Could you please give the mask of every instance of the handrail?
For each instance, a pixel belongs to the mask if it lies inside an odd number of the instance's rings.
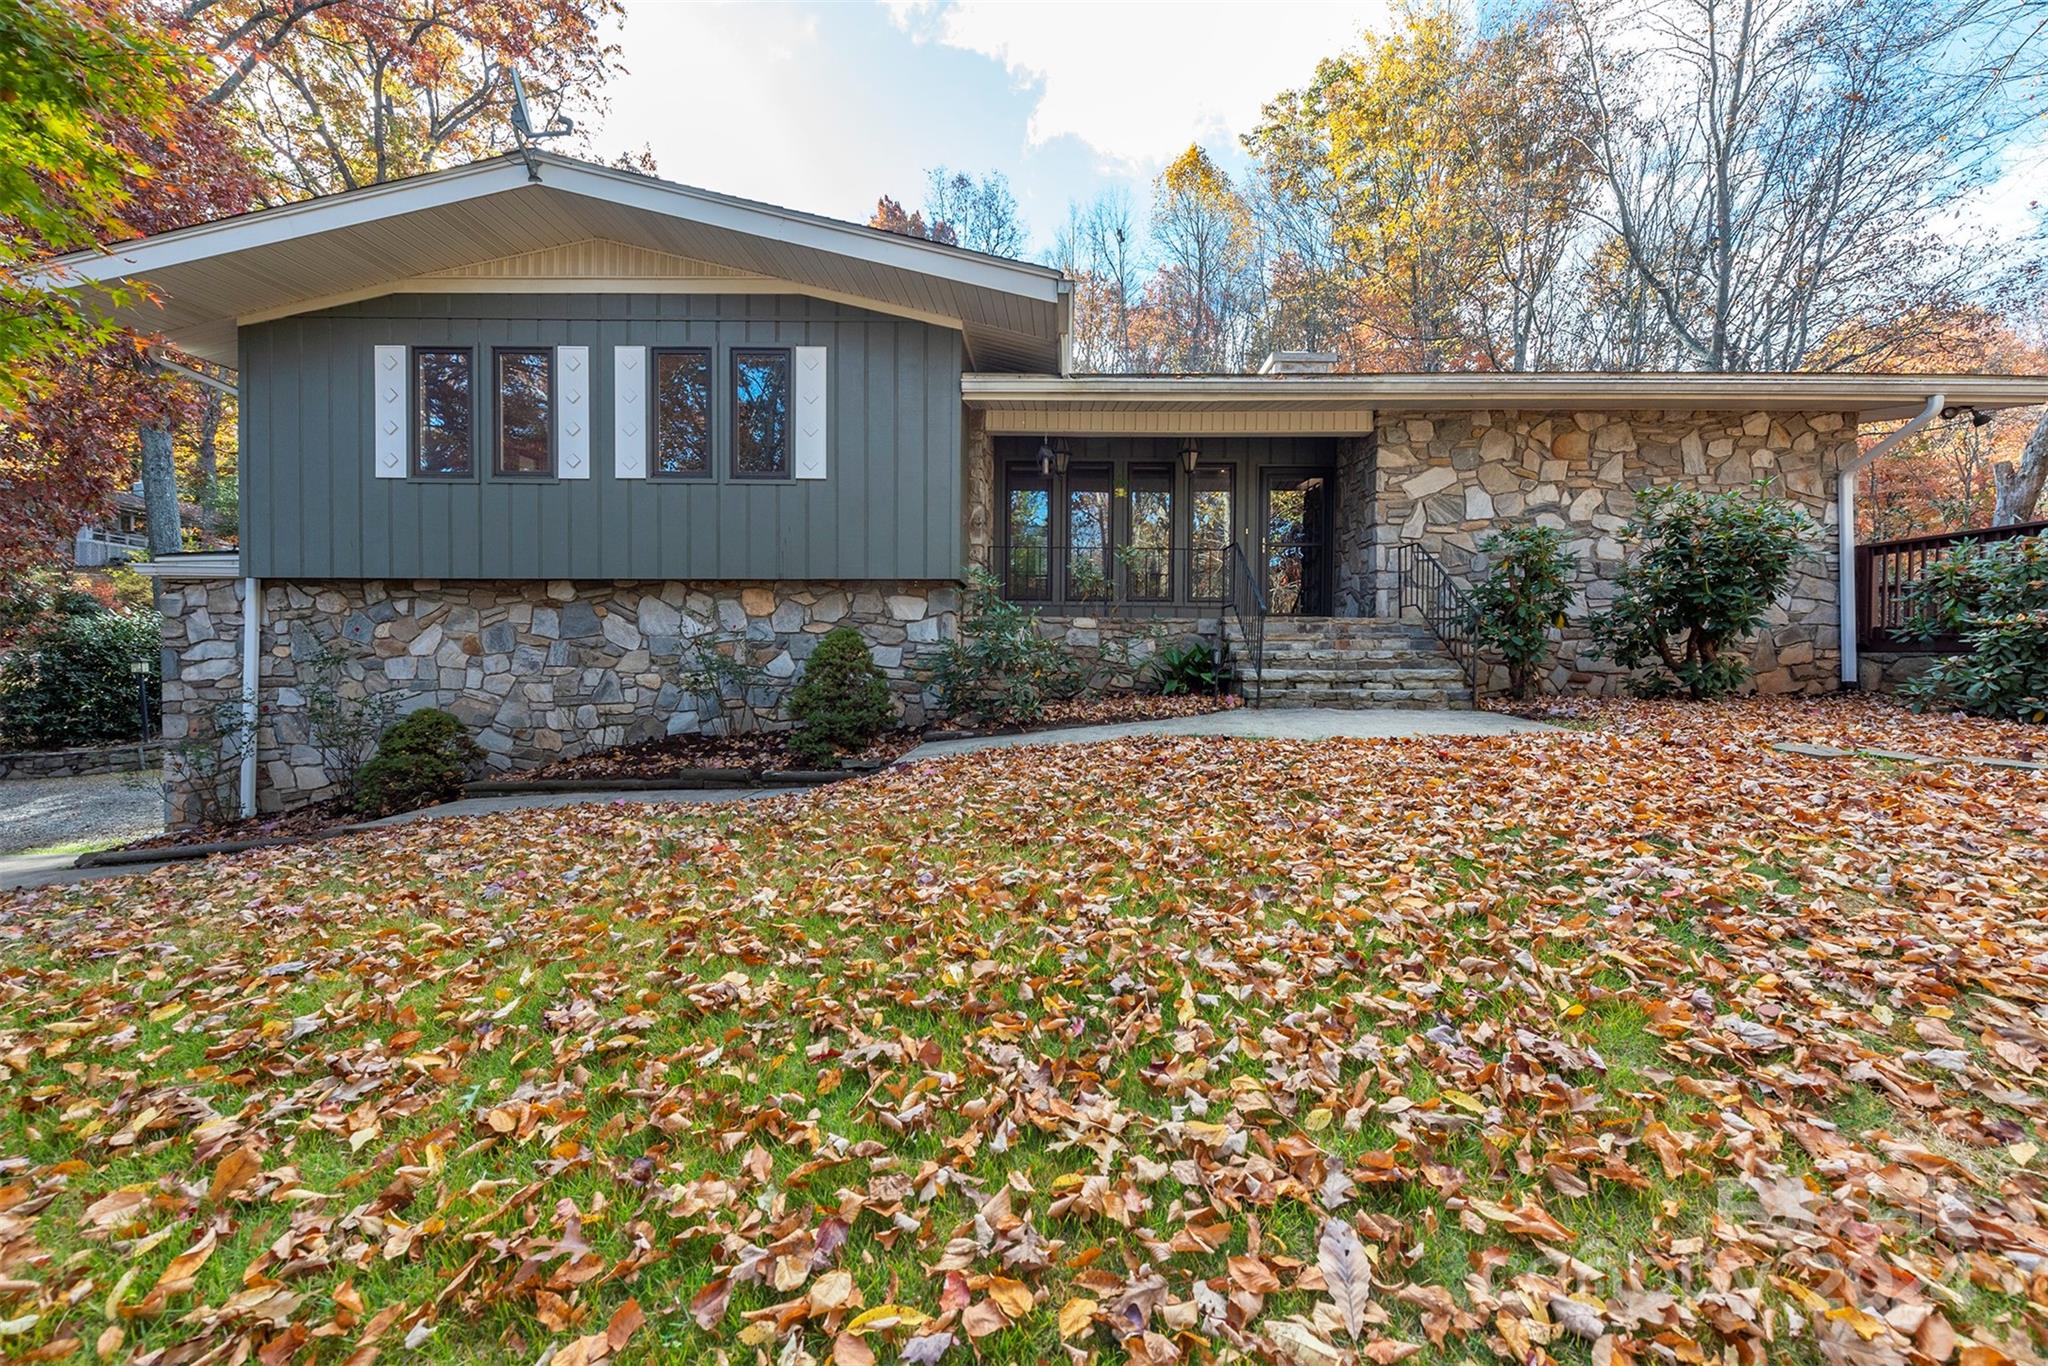
[[[1269,610],[1268,601],[1241,542],[1233,541],[1231,583],[1226,608],[1237,615],[1240,633],[1245,639],[1251,658],[1251,706],[1261,705],[1263,686],[1263,649],[1265,625]],[[1250,608],[1250,622],[1246,617]]]
[[[1965,647],[1960,638],[1950,635],[1924,635],[1909,629],[1920,586],[1929,570],[1958,546],[2000,542],[2048,533],[2048,522],[2032,522],[1863,543],[1856,548],[1856,640],[1860,648],[1906,653],[1956,653]]]
[[[1457,662],[1475,693],[1479,686],[1477,648],[1470,601],[1443,564],[1421,541],[1401,540],[1392,545],[1396,582],[1397,612],[1404,613],[1411,607],[1418,611],[1447,653]]]

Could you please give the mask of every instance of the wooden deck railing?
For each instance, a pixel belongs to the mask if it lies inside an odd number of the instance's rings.
[[[2034,522],[1966,531],[1942,533],[1863,544],[1856,550],[1857,616],[1858,644],[1860,649],[1914,653],[1952,653],[1962,648],[1962,641],[1951,636],[1918,637],[1905,631],[1913,610],[1913,597],[1928,568],[1961,544],[1997,542],[2047,532],[2048,522]]]

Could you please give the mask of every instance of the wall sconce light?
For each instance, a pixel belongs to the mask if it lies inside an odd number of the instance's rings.
[[[1200,451],[1195,441],[1189,440],[1178,453],[1185,472],[1191,476],[1195,473],[1200,457]]]
[[[1055,453],[1048,438],[1044,438],[1038,452],[1038,458],[1041,476],[1050,477],[1053,473]]]
[[[1981,427],[1991,424],[1994,419],[1994,415],[1978,409],[1971,409],[1970,414],[1971,423],[1975,427]]]

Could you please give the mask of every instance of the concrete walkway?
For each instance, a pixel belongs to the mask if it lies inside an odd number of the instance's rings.
[[[922,743],[895,761],[899,764],[982,750],[1027,745],[1090,743],[1136,736],[1223,736],[1307,740],[1338,738],[1396,738],[1414,736],[1481,736],[1556,732],[1559,728],[1502,714],[1472,710],[1375,709],[1359,710],[1241,708],[1202,715]]]

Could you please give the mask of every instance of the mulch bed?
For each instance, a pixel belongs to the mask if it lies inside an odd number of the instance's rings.
[[[329,800],[291,810],[160,834],[118,846],[119,850],[174,848],[265,840],[301,838],[362,820],[341,800]]]
[[[730,736],[681,735],[562,759],[507,777],[522,782],[657,780],[704,770],[729,770],[757,777],[770,772],[813,769],[816,765],[791,751],[788,732],[765,732]],[[863,768],[884,765],[916,745],[920,734],[905,730],[884,734],[861,753],[842,756],[842,767]]]
[[[1020,733],[1201,715],[1242,707],[1243,699],[1233,695],[1216,696],[1207,694],[1171,696],[1137,694],[1049,701],[1040,717],[1028,724],[977,726],[970,719],[959,727],[929,731],[926,738],[952,738],[974,735]]]

